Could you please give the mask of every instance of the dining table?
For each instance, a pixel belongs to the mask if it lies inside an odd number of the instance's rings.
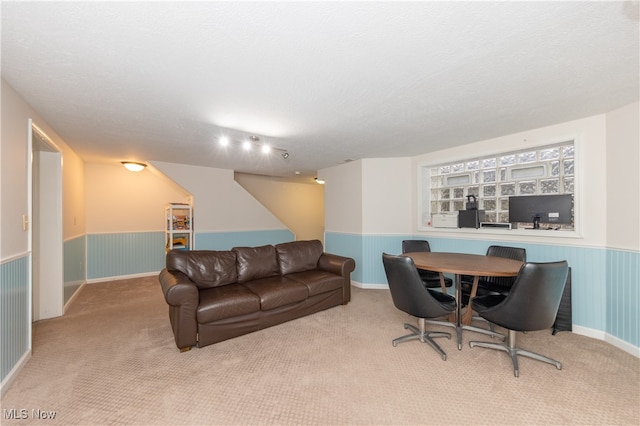
[[[484,276],[507,277],[513,277],[517,276],[523,264],[523,261],[493,256],[448,252],[409,252],[401,255],[409,257],[413,260],[417,268],[432,271],[439,272],[443,284],[442,273],[450,273],[455,275],[455,295],[457,303],[455,321],[451,326],[455,327],[457,336],[458,349],[462,350],[462,329],[467,330],[505,339],[504,335],[496,332],[471,325],[472,316],[471,301],[476,296],[479,277]],[[461,279],[462,275],[473,276],[473,284],[466,312],[462,316],[462,292]]]

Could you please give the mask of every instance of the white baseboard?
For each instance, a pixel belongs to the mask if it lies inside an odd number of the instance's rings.
[[[156,271],[154,272],[150,272],[135,274],[106,277],[91,279],[86,281],[87,284],[92,284],[105,282],[112,281],[128,279],[145,277],[152,276],[158,276],[161,271]]]
[[[602,331],[580,326],[572,325],[572,331],[573,333],[585,336],[604,341],[619,349],[620,349],[640,359],[640,348],[607,333]]]
[[[614,336],[606,334],[604,340],[610,344],[636,357],[636,358],[640,358],[640,348],[633,345]]]
[[[351,280],[351,284],[356,287],[364,289],[389,289],[388,284],[364,284]]]
[[[72,303],[77,297],[83,289],[84,287],[87,283],[86,281],[83,281],[78,288],[64,305],[63,310],[63,315],[71,305]]]
[[[31,357],[31,349],[29,349],[20,359],[0,384],[0,397],[4,396],[4,393],[8,390],[10,386],[17,377],[28,361]]]
[[[572,331],[573,333],[593,338],[599,340],[605,340],[605,332],[598,330],[573,324],[572,325]]]

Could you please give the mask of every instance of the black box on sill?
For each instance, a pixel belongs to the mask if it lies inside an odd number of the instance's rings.
[[[458,228],[480,228],[480,222],[485,222],[485,210],[479,210],[476,209],[472,210],[460,210],[458,216]]]

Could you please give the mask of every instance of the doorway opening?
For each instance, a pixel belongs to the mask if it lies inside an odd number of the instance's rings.
[[[32,320],[36,321],[63,315],[65,299],[64,294],[63,261],[62,198],[62,152],[49,137],[36,125],[30,119],[31,159],[30,164],[31,192],[29,217],[31,217],[30,236],[30,242],[32,255]]]

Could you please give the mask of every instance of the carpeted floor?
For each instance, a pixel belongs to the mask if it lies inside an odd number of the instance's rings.
[[[563,370],[521,357],[519,378],[514,378],[510,359],[505,353],[470,347],[465,342],[490,338],[466,331],[462,351],[457,350],[455,340],[437,339],[448,356],[446,363],[427,345],[414,341],[392,346],[390,340],[406,333],[402,323],[416,321],[394,308],[388,291],[353,289],[351,303],[261,331],[181,354],[174,344],[165,303],[155,276],[85,286],[64,317],[34,324],[33,356],[2,399],[2,424],[94,424],[185,425],[208,424],[357,425],[442,424],[640,424],[640,360],[606,343],[567,332],[553,336],[547,331],[518,335],[520,345],[563,361]],[[38,413],[56,412],[53,419],[36,419]]]

